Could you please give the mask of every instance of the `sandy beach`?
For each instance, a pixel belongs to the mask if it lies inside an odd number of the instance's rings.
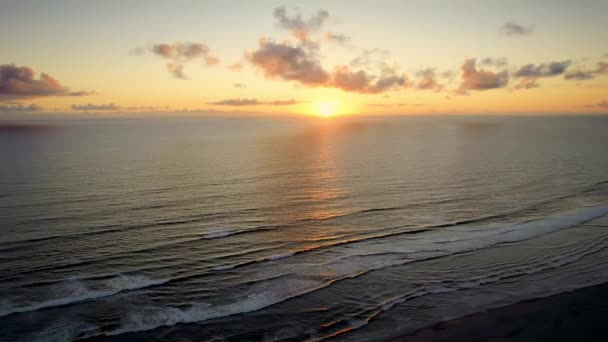
[[[421,342],[426,341],[458,341],[462,342],[485,341],[604,341],[608,339],[608,332],[605,328],[605,319],[608,315],[608,283],[589,287],[540,299],[526,301],[453,320],[437,324],[420,330],[410,335],[405,335],[393,341]]]

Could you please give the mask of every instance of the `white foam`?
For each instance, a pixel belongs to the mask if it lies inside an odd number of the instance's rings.
[[[294,253],[290,252],[286,252],[288,253],[283,253],[271,256],[267,258],[265,259],[270,261],[274,260],[278,260],[290,257],[294,255]]]
[[[25,306],[7,307],[3,307],[0,311],[0,317],[18,313],[29,312],[53,307],[71,305],[83,302],[91,301],[115,295],[121,292],[145,288],[150,286],[163,284],[169,279],[152,279],[139,275],[120,275],[106,281],[103,289],[93,290],[88,288],[84,282],[77,280],[71,280],[58,285],[54,288],[55,292],[63,293],[63,297],[53,299]]]
[[[232,235],[239,232],[240,231],[228,230],[216,230],[218,231],[213,231],[205,234],[205,235],[202,236],[203,239],[212,239],[224,237]]]
[[[443,256],[493,246],[501,243],[521,241],[565,229],[593,219],[608,215],[608,204],[603,204],[576,211],[568,212],[558,216],[545,219],[497,227],[485,230],[474,229],[467,231],[460,228],[453,230],[448,228],[430,232],[424,239],[414,239],[393,237],[388,241],[381,239],[370,240],[362,243],[336,247],[326,251],[325,255],[340,256],[325,263],[312,264],[296,259],[289,263],[278,263],[272,267],[260,268],[258,273],[262,278],[271,279],[278,274],[292,274],[298,276],[264,281],[263,291],[247,295],[235,302],[216,306],[204,304],[195,304],[188,308],[158,307],[139,309],[126,317],[118,329],[104,333],[108,335],[116,335],[184,323],[200,322],[205,320],[259,310],[297,296],[321,289],[339,280],[358,276],[367,272],[392,266],[396,266],[431,257]],[[387,310],[395,305],[411,298],[433,293],[449,292],[478,286],[485,283],[498,281],[515,273],[536,273],[548,267],[558,267],[581,257],[576,255],[552,260],[535,268],[516,269],[454,284],[428,284],[415,291],[393,299],[382,304],[378,309]],[[291,257],[295,254],[291,252],[274,255],[263,259],[267,261]],[[322,274],[332,274],[332,279],[316,280]]]

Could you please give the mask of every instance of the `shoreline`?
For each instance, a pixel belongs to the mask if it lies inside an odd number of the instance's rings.
[[[527,300],[503,307],[494,308],[459,318],[438,323],[390,340],[394,342],[415,342],[430,341],[436,342],[511,341],[593,341],[608,340],[608,330],[605,326],[605,319],[608,315],[608,283],[602,283],[547,297]]]

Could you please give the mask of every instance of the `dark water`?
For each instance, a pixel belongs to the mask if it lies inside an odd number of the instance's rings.
[[[156,119],[65,121],[4,125],[0,129],[0,334],[5,341],[96,339],[187,341],[191,340],[382,340],[419,327],[491,307],[608,281],[608,231],[598,226],[580,224],[608,214],[608,117],[478,117],[449,117],[353,118],[336,120],[283,119]]]

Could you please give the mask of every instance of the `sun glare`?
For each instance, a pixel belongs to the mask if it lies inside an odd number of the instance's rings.
[[[324,101],[322,102],[316,102],[315,105],[315,110],[317,115],[324,117],[330,117],[336,114],[337,104],[338,103],[328,101]]]

